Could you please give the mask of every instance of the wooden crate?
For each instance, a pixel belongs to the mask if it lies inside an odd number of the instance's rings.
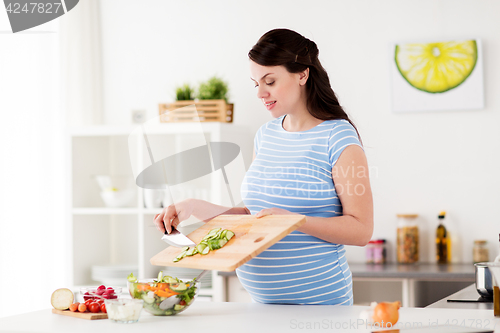
[[[177,101],[173,103],[159,104],[160,122],[231,122],[233,121],[233,110],[234,104],[228,104],[223,100],[201,100],[199,101]]]

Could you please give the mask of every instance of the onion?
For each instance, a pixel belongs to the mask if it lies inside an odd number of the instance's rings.
[[[398,311],[401,305],[402,304],[398,301],[394,302],[382,302],[377,304],[374,309],[372,318],[374,322],[380,327],[391,327],[396,324],[399,318],[399,313]]]
[[[66,288],[56,289],[52,294],[51,299],[51,303],[54,308],[60,310],[64,310],[68,309],[73,302],[74,298],[74,295],[72,291]]]

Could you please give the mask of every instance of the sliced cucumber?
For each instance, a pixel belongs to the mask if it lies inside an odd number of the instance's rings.
[[[205,237],[206,238],[210,238],[215,236],[219,232],[221,228],[214,228],[216,229],[212,229]]]
[[[233,232],[229,230],[228,229],[225,235],[226,240],[228,241],[235,235],[234,232]]]
[[[181,292],[187,290],[187,288],[186,284],[181,282],[182,283],[180,283],[176,285],[172,285],[171,284],[170,289],[177,292]]]
[[[127,278],[128,281],[132,283],[136,282],[137,280],[137,279],[132,272]]]
[[[177,304],[174,306],[174,310],[177,311],[179,311],[183,309],[185,306],[183,305]]]
[[[158,274],[158,281],[161,281],[163,277],[163,271],[160,271]]]
[[[169,276],[165,278],[164,276],[163,282],[168,283],[175,283],[179,282],[174,278]]]
[[[188,251],[184,251],[182,252],[178,255],[178,256],[173,259],[173,262],[177,262],[186,256],[186,252]]]
[[[145,293],[142,297],[142,298],[145,302],[150,304],[154,303],[155,299],[147,296],[146,295]]]
[[[211,251],[212,250],[216,250],[220,248],[219,244],[219,240],[215,239],[213,239],[209,241],[208,245]]]
[[[222,229],[223,228],[218,227],[220,228],[215,228],[211,230],[210,230],[209,234],[212,233],[216,234],[216,233]]]
[[[231,231],[220,227],[218,228],[214,228],[209,231],[197,245],[191,248],[187,247],[183,247],[181,253],[172,261],[177,262],[186,256],[192,256],[196,254],[200,254],[204,255],[208,254],[210,250],[216,250],[222,248],[235,234]]]
[[[212,239],[216,237],[216,233],[211,233],[213,234],[209,234],[204,237],[203,240],[208,240]]]
[[[204,252],[203,251],[207,246],[208,245],[204,243],[200,243],[200,244],[196,246],[198,252],[200,253]]]
[[[196,249],[196,247],[192,247],[194,248],[190,248],[186,253],[186,256],[191,256],[195,254],[194,252]]]

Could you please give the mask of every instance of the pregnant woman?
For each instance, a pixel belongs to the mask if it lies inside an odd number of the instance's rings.
[[[251,81],[255,84],[257,96],[275,119],[261,126],[254,139],[254,158],[241,187],[244,207],[223,207],[201,200],[189,199],[168,207],[155,217],[154,223],[161,232],[168,231],[192,215],[199,219],[206,221],[220,214],[254,214],[258,217],[277,214],[301,214],[307,216],[305,224],[236,270],[242,284],[255,302],[282,304],[313,304],[352,305],[352,280],[343,245],[365,246],[373,233],[373,204],[366,157],[356,128],[340,105],[330,85],[328,75],[318,59],[319,50],[314,42],[293,31],[286,29],[275,29],[264,34],[249,52]]]

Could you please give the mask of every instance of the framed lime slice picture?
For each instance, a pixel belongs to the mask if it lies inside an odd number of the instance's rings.
[[[464,41],[459,41],[428,43],[424,44],[412,43],[396,45],[395,50],[395,60],[398,70],[406,81],[415,88],[428,93],[441,93],[453,89],[463,83],[469,76],[474,69],[477,61],[477,45],[475,40],[468,40]]]
[[[483,66],[481,48],[481,39],[464,39],[460,40],[425,42],[413,42],[392,44],[390,53],[392,62],[392,98],[393,110],[398,112],[405,111],[427,111],[480,109],[484,108],[484,97]]]

